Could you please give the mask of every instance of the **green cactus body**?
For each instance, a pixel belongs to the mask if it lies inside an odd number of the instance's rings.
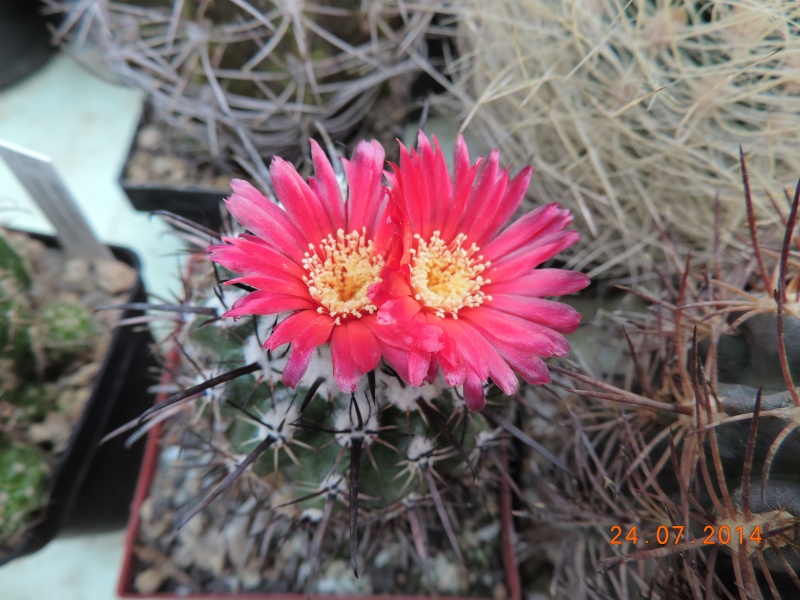
[[[37,449],[31,446],[12,445],[0,443],[0,539],[6,544],[11,543],[25,528],[33,514],[45,504],[47,496],[46,485],[49,474],[43,457]]]
[[[54,363],[59,363],[69,361],[86,354],[90,348],[92,339],[95,331],[90,312],[85,306],[75,303],[61,300],[55,300],[43,306],[38,317],[38,332],[48,360]]]
[[[32,280],[27,266],[23,258],[14,250],[9,242],[4,235],[0,235],[0,280],[10,278],[20,290],[29,290],[31,286]]]
[[[3,394],[2,399],[20,408],[24,413],[26,421],[34,422],[43,419],[46,413],[54,408],[56,396],[52,387],[41,383],[28,381],[24,383],[8,393]]]
[[[254,370],[205,390],[187,400],[175,424],[166,435],[178,448],[166,450],[168,456],[182,455],[185,466],[165,463],[186,492],[167,492],[184,500],[177,509],[177,521],[201,519],[221,528],[233,518],[244,518],[262,536],[258,571],[272,573],[268,581],[256,576],[253,590],[325,592],[340,574],[343,563],[351,570],[351,519],[356,515],[358,579],[348,574],[363,590],[399,592],[427,589],[491,596],[502,583],[495,575],[503,572],[497,494],[500,479],[490,455],[510,451],[509,437],[497,434],[480,416],[469,414],[453,391],[443,384],[407,389],[388,369],[376,368],[374,396],[366,380],[352,397],[337,390],[331,376],[331,359],[326,350],[317,350],[303,382],[293,391],[279,379],[287,357],[284,348],[270,353],[262,347],[273,321],[248,317],[230,322],[193,314],[177,339],[187,358],[180,371],[185,387],[197,386],[251,364]],[[234,288],[224,288],[222,307],[206,275],[197,275],[195,303],[222,311],[231,306],[239,293]],[[168,552],[180,539],[157,536],[148,540]],[[152,493],[158,498],[159,487],[171,485],[159,479]]]
[[[34,375],[36,370],[36,362],[33,349],[30,329],[34,321],[32,299],[30,295],[31,279],[27,266],[23,258],[13,249],[11,243],[0,233],[0,360],[9,366],[7,370],[8,376],[0,377],[0,390],[7,392],[14,390],[20,382]]]
[[[13,372],[19,377],[26,377],[33,372],[34,361],[32,348],[31,329],[34,319],[27,297],[23,295],[17,295],[11,296],[3,294],[2,283],[0,281],[0,358],[8,361],[12,364]]]

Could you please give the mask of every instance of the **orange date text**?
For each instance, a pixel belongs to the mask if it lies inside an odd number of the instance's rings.
[[[615,545],[621,545],[626,541],[635,544],[675,545],[681,543],[681,541],[703,545],[715,545],[744,544],[747,540],[761,544],[761,531],[760,526],[754,526],[750,532],[744,526],[738,526],[733,529],[727,525],[714,526],[709,524],[703,528],[703,537],[693,538],[684,537],[685,526],[675,525],[668,526],[662,525],[657,527],[654,533],[640,533],[635,524],[626,528],[616,524],[610,528],[611,537],[610,544]]]

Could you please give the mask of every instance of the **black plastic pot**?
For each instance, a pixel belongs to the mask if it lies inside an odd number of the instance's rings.
[[[137,210],[147,212],[158,210],[163,210],[180,215],[214,230],[218,231],[221,225],[220,204],[222,200],[229,192],[189,186],[184,187],[170,186],[154,183],[132,183],[120,178],[120,184],[133,207]]]
[[[4,65],[0,71],[0,90],[10,87],[35,72],[45,64],[53,54],[55,49],[50,43],[50,36],[47,26],[47,20],[41,13],[43,5],[38,1],[0,0],[0,64]]]
[[[128,177],[128,166],[130,159],[138,149],[138,134],[143,125],[150,121],[150,111],[145,109],[140,120],[119,179],[119,183],[135,210],[146,212],[162,210],[182,216],[218,232],[221,226],[221,201],[231,193],[229,188],[217,189],[196,185],[179,185],[156,182],[133,182]]]
[[[147,326],[139,327],[120,327],[115,330],[84,410],[71,435],[68,446],[59,459],[50,482],[49,501],[20,541],[5,554],[0,554],[0,565],[41,549],[63,528],[73,532],[117,528],[126,522],[144,449],[144,441],[127,448],[123,436],[100,446],[100,441],[108,433],[139,415],[153,403],[154,396],[146,391],[155,381],[155,359],[152,353],[152,336]],[[131,250],[111,246],[114,257],[134,268],[140,274],[140,261]],[[129,302],[145,302],[147,295],[140,275],[129,294]],[[30,235],[51,247],[59,246],[53,237]],[[125,319],[140,316],[142,311],[124,310],[119,318]]]

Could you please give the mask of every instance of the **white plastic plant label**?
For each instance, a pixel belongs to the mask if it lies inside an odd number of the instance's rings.
[[[91,259],[102,258],[112,258],[109,249],[98,241],[49,157],[31,151],[0,140],[0,155],[55,228],[57,237],[63,248],[68,254]]]

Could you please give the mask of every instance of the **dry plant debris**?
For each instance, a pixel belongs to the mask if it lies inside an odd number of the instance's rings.
[[[670,231],[683,251],[707,251],[713,230],[714,198],[720,198],[723,236],[746,222],[738,174],[738,146],[743,146],[749,167],[758,221],[777,222],[770,197],[780,200],[800,170],[797,142],[800,137],[800,6],[795,2],[738,0],[702,3],[665,0],[636,0],[627,3],[610,0],[521,0],[496,4],[467,0],[450,8],[459,32],[459,54],[449,65],[454,80],[439,105],[463,119],[463,124],[516,163],[532,163],[537,169],[531,195],[538,201],[557,200],[575,211],[587,243],[571,262],[595,277],[600,275],[647,280],[661,255],[659,229]]]
[[[733,243],[724,242],[718,210],[707,261],[680,259],[678,249],[667,243],[664,247],[676,277],[663,277],[659,284],[628,290],[651,303],[650,313],[615,314],[606,338],[628,347],[627,373],[589,373],[581,360],[560,369],[562,425],[545,432],[563,444],[560,456],[577,476],[574,480],[557,473],[546,481],[531,481],[531,529],[526,538],[528,560],[542,570],[542,555],[549,556],[554,573],[551,589],[558,598],[633,597],[711,599],[793,598],[800,589],[800,495],[797,460],[800,441],[800,353],[790,332],[796,331],[799,271],[797,223],[800,184],[792,198],[775,206],[779,222],[772,226],[757,226],[750,191],[745,191],[748,229],[735,233]],[[540,403],[549,398],[538,393]]]

